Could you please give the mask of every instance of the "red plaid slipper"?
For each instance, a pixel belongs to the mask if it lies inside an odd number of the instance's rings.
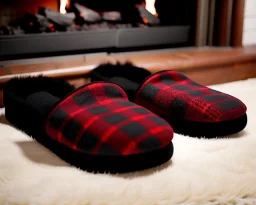
[[[92,73],[91,77],[92,81],[98,80],[96,81],[102,80],[119,84],[125,90],[128,95],[130,100],[154,112],[163,118],[171,124],[175,132],[187,135],[199,137],[208,137],[208,138],[233,134],[238,132],[244,129],[247,123],[246,106],[238,99],[234,97],[198,84],[177,71],[162,71],[151,75],[149,71],[141,68],[135,67],[130,64],[119,65],[104,64],[95,69]]]
[[[173,135],[173,131],[171,127],[167,122],[148,110],[138,105],[128,101],[127,96],[124,91],[120,86],[110,83],[101,83],[97,82],[85,85],[75,90],[72,86],[60,80],[56,80],[45,77],[14,79],[8,82],[4,89],[4,101],[6,112],[6,119],[18,128],[22,130],[55,153],[61,158],[72,165],[88,171],[105,172],[123,172],[140,170],[161,164],[169,160],[173,153],[172,139]]]

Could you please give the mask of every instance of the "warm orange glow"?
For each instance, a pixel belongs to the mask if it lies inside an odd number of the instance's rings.
[[[48,28],[53,32],[55,32],[54,23],[53,25],[52,23],[48,25]]]
[[[146,2],[146,9],[151,13],[156,16],[157,16],[157,13],[155,7],[155,0],[145,0]]]
[[[64,14],[68,13],[66,11],[66,7],[68,4],[68,0],[60,0],[60,13]]]
[[[148,24],[148,20],[146,18],[142,18],[143,22],[146,24]]]

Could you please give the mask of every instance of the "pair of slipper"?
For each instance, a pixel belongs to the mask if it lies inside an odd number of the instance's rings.
[[[198,84],[189,79],[181,73],[174,71],[163,71],[153,74],[142,68],[135,67],[131,64],[119,65],[104,64],[93,70],[90,77],[92,82],[77,89],[62,80],[43,77],[16,78],[9,81],[4,88],[4,99],[6,119],[16,127],[34,138],[68,163],[87,171],[104,172],[126,172],[144,169],[159,165],[169,160],[173,156],[172,131],[191,136],[210,138],[237,133],[245,128],[247,122],[246,107],[238,98],[219,92]]]

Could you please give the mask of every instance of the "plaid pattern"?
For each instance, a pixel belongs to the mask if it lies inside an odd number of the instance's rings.
[[[148,110],[129,101],[124,91],[117,85],[109,83],[98,83],[89,84],[75,91],[56,106],[50,114],[46,122],[46,133],[53,139],[64,144],[70,148],[79,151],[95,155],[109,155],[113,156],[120,155],[140,154],[167,146],[171,142],[173,135],[173,131],[170,125],[162,119]]]
[[[146,80],[139,89],[135,97],[135,102],[138,104],[143,106],[161,116],[166,117],[171,116],[179,120],[186,120],[198,122],[217,122],[231,120],[241,117],[246,113],[246,106],[238,99],[234,97],[198,84],[194,82],[179,72],[173,71],[162,71],[153,75]]]

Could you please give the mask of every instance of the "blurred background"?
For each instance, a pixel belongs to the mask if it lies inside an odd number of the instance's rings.
[[[26,57],[51,56],[66,54],[131,51],[167,48],[214,46],[218,47],[223,46],[241,46],[256,43],[256,1],[252,0],[132,0],[35,0],[31,1],[9,0],[1,0],[0,5],[0,57],[3,59],[14,59]]]

